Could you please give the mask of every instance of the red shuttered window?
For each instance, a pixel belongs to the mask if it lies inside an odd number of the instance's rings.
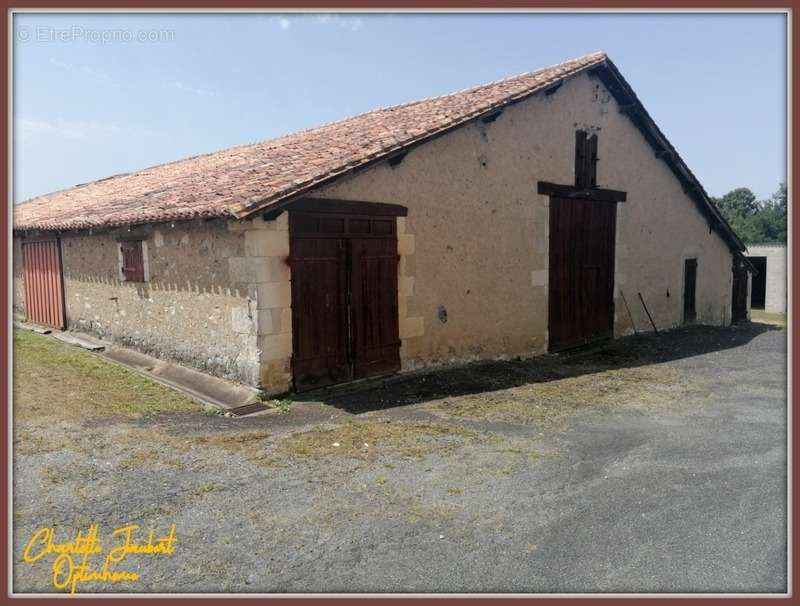
[[[145,280],[143,245],[142,241],[124,241],[120,243],[122,265],[121,270],[123,281],[128,282],[144,282]]]

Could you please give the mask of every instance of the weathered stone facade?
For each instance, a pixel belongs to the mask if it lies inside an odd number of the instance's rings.
[[[250,284],[235,272],[245,255],[245,234],[228,232],[224,221],[205,223],[179,223],[144,227],[129,233],[126,229],[92,235],[63,234],[61,242],[67,321],[68,328],[80,330],[142,351],[149,354],[187,364],[216,375],[249,383],[255,382],[258,376],[257,329],[256,303],[250,296]],[[145,237],[146,264],[149,268],[149,281],[141,283],[121,282],[117,240],[133,236]]]
[[[291,380],[292,326],[290,270],[288,262],[289,248],[288,214],[284,212],[274,221],[265,221],[260,218],[249,221],[229,223],[229,230],[235,233],[245,233],[245,257],[237,261],[237,270],[241,272],[240,277],[250,283],[250,294],[255,303],[257,322],[256,326],[259,367],[258,385],[271,392],[282,392],[289,389]]]
[[[189,222],[148,226],[97,233],[62,234],[61,245],[67,326],[155,356],[179,362],[225,378],[253,385],[263,384],[279,392],[289,388],[291,344],[287,223],[285,214],[277,220]],[[119,239],[142,238],[148,280],[141,283],[123,283],[120,272]],[[24,316],[24,281],[19,237],[14,240],[14,312]]]
[[[399,317],[402,369],[543,353],[548,348],[548,265],[549,197],[537,194],[538,181],[573,184],[575,129],[591,130],[599,134],[598,185],[627,192],[627,201],[617,206],[614,334],[653,330],[638,297],[640,292],[660,330],[682,324],[683,270],[686,258],[698,259],[696,322],[720,325],[730,323],[732,252],[684,191],[669,167],[661,160],[599,81],[585,73],[566,81],[555,94],[535,96],[506,108],[492,123],[472,122],[409,151],[399,164],[381,163],[314,192],[312,196],[400,204],[408,208],[408,216],[397,218]],[[129,234],[125,229],[99,234],[63,234],[62,243],[68,325],[219,375],[280,393],[291,386],[292,321],[287,212],[273,220],[188,222],[139,228],[146,239],[149,282],[129,285],[120,281],[116,240]],[[15,244],[15,309],[22,310],[21,271]]]
[[[627,202],[618,204],[615,281],[615,335],[653,330],[637,295],[641,293],[659,329],[674,328],[682,323],[683,268],[685,258],[698,258],[697,322],[720,325],[731,322],[732,253],[719,235],[709,230],[708,223],[665,163],[659,160],[640,132],[618,108],[615,100],[598,80],[583,73],[568,81],[553,95],[538,95],[508,108],[492,123],[474,122],[410,151],[400,164],[392,167],[385,162],[313,194],[319,197],[396,203],[409,207],[399,245],[401,256],[400,300],[401,356],[404,368],[542,353],[547,350],[549,197],[537,194],[537,182],[574,183],[574,138],[577,127],[594,131],[599,135],[598,185],[628,192]],[[447,309],[447,323],[439,321],[439,308]]]

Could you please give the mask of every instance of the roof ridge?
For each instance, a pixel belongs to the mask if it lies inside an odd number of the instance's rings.
[[[518,79],[556,68],[568,63],[574,63],[592,59],[608,58],[605,51],[596,51],[575,58],[545,67],[501,78],[490,82],[472,86],[454,91],[401,103],[385,106],[362,112],[316,126],[303,129],[269,140],[265,140],[261,143],[277,140],[281,138],[324,128],[359,117],[375,113],[413,106],[421,103],[428,102],[495,86],[500,83]]]
[[[268,139],[239,144],[82,183],[59,191],[46,193],[14,204],[14,229],[73,229],[197,218],[237,217],[319,186],[352,170],[359,170],[370,163],[460,126],[483,115],[536,94],[587,69],[611,60],[600,50],[546,67],[520,73],[447,93],[374,109]]]
[[[229,152],[239,149],[266,146],[272,143],[277,143],[285,139],[331,127],[354,119],[372,114],[391,111],[481,90],[506,82],[532,76],[568,64],[580,63],[593,59],[607,58],[607,54],[603,51],[597,51],[549,66],[536,69],[497,79],[487,83],[467,87],[462,89],[411,101],[381,107],[351,115],[325,123],[290,132],[268,139],[239,144],[160,163],[88,181],[26,199],[13,205],[17,207],[54,195],[72,192],[109,180],[144,174],[154,169],[172,166],[198,159]]]

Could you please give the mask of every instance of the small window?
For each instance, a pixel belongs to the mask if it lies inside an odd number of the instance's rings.
[[[593,188],[597,186],[596,169],[598,159],[597,152],[598,137],[596,133],[592,134],[584,130],[577,130],[576,135],[575,158],[575,186],[585,188]]]
[[[146,282],[146,277],[144,255],[145,247],[143,241],[138,240],[136,241],[124,241],[120,242],[120,273],[122,281],[127,282]]]

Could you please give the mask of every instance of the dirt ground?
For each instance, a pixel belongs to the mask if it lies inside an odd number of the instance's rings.
[[[80,385],[69,384],[74,403],[60,408],[58,397],[36,398],[36,374],[30,368],[17,379],[14,436],[14,589],[18,592],[52,592],[54,553],[32,563],[22,561],[23,550],[38,528],[54,527],[56,543],[66,542],[93,523],[110,546],[112,529],[132,524],[163,534],[174,523],[176,540],[173,554],[132,554],[115,567],[140,574],[138,581],[83,583],[81,592],[783,592],[786,587],[786,332],[778,327],[755,323],[725,329],[702,327],[618,340],[588,351],[509,362],[494,362],[391,378],[303,396],[260,415],[235,419],[207,414],[167,397],[165,413],[154,403],[130,404],[141,388],[109,390],[107,407],[93,390],[90,409],[80,414]]]

